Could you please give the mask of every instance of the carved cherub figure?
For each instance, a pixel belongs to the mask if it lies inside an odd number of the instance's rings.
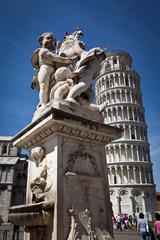
[[[33,179],[30,184],[32,193],[32,202],[40,202],[45,200],[45,192],[49,191],[49,190],[51,187],[52,183],[51,182],[49,170],[50,170],[49,162],[48,164],[46,157],[45,159],[44,149],[41,147],[36,147],[31,150],[31,158],[34,163],[35,163],[34,172],[35,175]]]
[[[77,55],[79,58],[79,60],[75,66],[73,73],[74,74],[74,78],[77,78],[77,84],[74,85],[70,90],[68,95],[66,99],[74,102],[78,100],[78,102],[83,101],[86,105],[88,104],[89,105],[91,101],[92,94],[91,93],[92,80],[94,80],[98,75],[101,67],[101,63],[106,57],[105,53],[104,52],[101,48],[95,48],[88,50],[90,51],[85,51],[84,48],[85,48],[83,42],[80,41],[80,37],[83,33],[79,30],[77,30],[77,31],[71,34],[66,35],[64,41],[61,45],[58,51],[59,56],[60,55],[67,56],[69,57]]]
[[[61,67],[57,69],[55,73],[55,77],[56,83],[51,90],[50,95],[50,99],[55,99],[64,100],[67,96],[70,90],[73,85],[74,82],[72,78],[72,73],[69,68],[65,67]]]
[[[77,58],[73,57],[63,57],[56,54],[52,53],[52,50],[55,50],[56,46],[56,39],[53,33],[47,32],[41,35],[38,39],[39,43],[41,47],[35,50],[32,57],[32,64],[34,68],[35,68],[37,72],[33,79],[33,81],[31,87],[34,88],[38,88],[39,90],[39,103],[38,107],[43,107],[48,103],[49,99],[49,95],[50,85],[54,85],[53,78],[54,80],[54,73],[57,68],[57,63],[65,64],[68,65],[73,63]]]

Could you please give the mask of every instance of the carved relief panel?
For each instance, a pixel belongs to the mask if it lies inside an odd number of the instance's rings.
[[[46,157],[44,148],[40,147],[36,147],[31,150],[31,163],[30,172],[29,174],[31,175],[30,182],[30,186],[29,186],[32,193],[32,200],[31,198],[32,203],[36,203],[46,201],[51,201],[53,200],[51,196],[52,182],[53,175],[52,174],[52,164],[51,160],[47,159]]]
[[[87,150],[90,149],[86,143],[77,145],[74,141],[74,147],[66,144],[68,154],[64,156],[65,160],[64,169],[64,182],[63,186],[65,198],[64,206],[65,212],[64,211],[65,226],[66,230],[67,228],[68,235],[64,236],[68,239],[66,240],[77,239],[83,239],[85,240],[90,239],[112,239],[108,232],[105,231],[106,213],[106,206],[104,205],[105,193],[104,185],[103,184],[105,180],[102,176],[103,175],[101,154],[96,151],[92,147],[92,152]],[[68,151],[71,146],[73,151]],[[68,224],[70,226],[68,229]]]

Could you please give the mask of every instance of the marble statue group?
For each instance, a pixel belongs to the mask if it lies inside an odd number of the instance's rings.
[[[32,56],[32,64],[36,72],[35,76],[33,78],[31,87],[39,90],[39,103],[37,107],[43,109],[46,105],[51,103],[54,99],[59,100],[63,100],[76,103],[88,107],[96,107],[91,103],[93,96],[92,83],[94,79],[98,76],[100,70],[101,62],[106,58],[105,52],[100,48],[93,48],[88,51],[85,50],[85,45],[80,39],[83,33],[80,29],[76,29],[76,31],[70,34],[66,33],[62,42],[58,42],[53,34],[49,32],[43,33],[38,39],[40,46],[41,47],[35,50]],[[55,53],[52,52],[54,49]]]
[[[29,153],[28,175],[27,182],[26,204],[11,207],[9,211],[9,219],[15,226],[24,227],[25,231],[23,240],[113,240],[112,217],[111,204],[109,196],[109,188],[106,170],[105,145],[121,137],[123,130],[104,124],[103,115],[105,105],[97,105],[92,103],[94,81],[99,75],[102,63],[106,56],[105,52],[99,47],[93,48],[89,50],[85,50],[85,45],[81,40],[83,32],[79,29],[72,33],[66,33],[62,42],[58,42],[53,33],[47,32],[43,33],[38,39],[40,47],[35,50],[32,56],[32,64],[35,70],[35,74],[33,78],[31,88],[39,90],[39,102],[31,123],[14,136],[13,141],[14,146],[27,149]]]

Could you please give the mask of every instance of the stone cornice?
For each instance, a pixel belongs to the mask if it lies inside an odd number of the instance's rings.
[[[135,167],[141,166],[146,167],[146,166],[151,167],[152,167],[153,164],[151,162],[143,161],[135,161],[133,162],[129,161],[127,162],[107,162],[108,169],[109,168],[124,167],[124,166]]]
[[[139,80],[139,82],[141,78],[139,74],[133,69],[130,70],[126,69],[114,69],[107,71],[96,78],[96,82],[97,81],[106,75],[110,75],[116,73],[124,73],[131,74],[137,77]]]
[[[110,123],[109,124],[109,125],[114,124],[118,125],[119,123],[119,125],[132,126],[136,126],[141,127],[139,126],[146,128],[148,128],[147,124],[141,121],[129,120],[125,120],[121,121],[113,121]]]
[[[136,140],[130,139],[131,140],[127,139],[122,139],[124,140],[118,140],[114,141],[106,146],[106,150],[107,149],[112,146],[119,146],[124,145],[122,146],[127,145],[137,145],[138,147],[141,146],[145,146],[149,147],[150,145],[148,142],[140,140]]]
[[[147,188],[155,188],[156,185],[151,183],[137,183],[131,184],[133,183],[129,183],[127,184],[110,184],[109,186],[110,190],[114,190],[116,188],[120,188],[125,187],[125,189],[129,188],[130,190],[131,187],[136,188],[138,187],[139,189],[143,187],[145,188],[149,187]]]
[[[135,103],[131,102],[133,103],[123,102],[118,102],[120,103],[115,103],[109,104],[105,107],[107,108],[114,107],[133,107],[141,109],[144,111],[145,111],[144,107],[140,104]]]
[[[102,123],[95,122],[82,117],[65,112],[55,108],[51,108],[51,109],[38,119],[30,124],[15,136],[12,140],[15,146],[26,148],[26,149],[40,142],[40,141],[53,134],[59,134],[68,135],[68,136],[81,138],[90,141],[94,141],[100,143],[106,144],[116,139],[121,137],[122,130],[115,127],[109,126]]]
[[[116,92],[117,90],[120,91],[126,91],[124,90],[129,91],[140,93],[142,93],[139,91],[141,90],[134,87],[126,86],[114,86],[112,87],[111,87],[107,89],[103,90],[95,95],[97,96],[95,97],[98,97],[102,95],[103,93],[107,93]]]

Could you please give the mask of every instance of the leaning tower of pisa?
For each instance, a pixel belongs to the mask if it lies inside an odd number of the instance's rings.
[[[135,70],[132,69],[132,59],[130,55],[123,51],[114,51],[107,54],[107,59],[103,62],[101,72],[96,82],[96,99],[98,105],[105,104],[104,117],[104,123],[124,129],[122,138],[112,142],[106,146],[106,150],[107,168],[110,187],[110,195],[114,213],[115,215],[119,213],[132,215],[134,213],[142,212],[149,216],[154,213],[155,207],[155,187],[153,177],[149,146],[147,135],[147,127],[144,116],[144,109],[142,101],[142,95],[140,85],[140,77]]]

